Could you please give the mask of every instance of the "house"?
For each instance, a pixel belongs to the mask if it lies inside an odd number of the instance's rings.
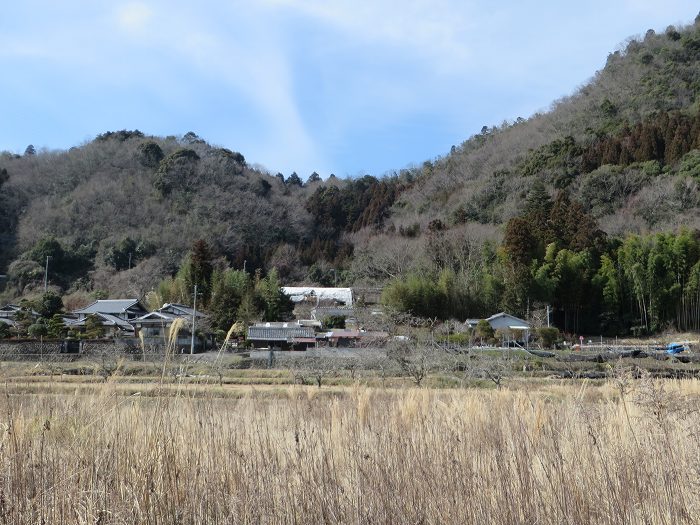
[[[29,310],[18,305],[12,304],[8,304],[0,308],[0,319],[5,319],[9,320],[14,321],[19,313],[23,311],[27,311],[33,319],[40,317],[40,314],[34,310]]]
[[[106,337],[134,337],[134,327],[127,321],[121,318],[111,314],[99,312],[95,312],[76,319],[70,319],[64,318],[64,324],[70,330],[77,332],[85,332],[86,328],[86,324],[90,315],[94,315],[104,328]]]
[[[10,326],[12,328],[18,328],[20,324],[23,324],[25,328],[39,318],[40,314],[32,309],[13,304],[8,304],[0,308],[0,323]]]
[[[247,340],[253,343],[256,348],[275,348],[301,350],[316,345],[316,336],[313,327],[306,326],[302,326],[294,322],[270,322],[266,323],[261,323],[248,327]]]
[[[381,295],[383,291],[383,288],[377,287],[356,287],[352,289],[352,294],[354,299],[357,304],[368,305],[378,305],[381,301]]]
[[[16,314],[21,310],[19,306],[12,304],[8,304],[0,308],[0,323],[5,324],[12,328],[16,327],[16,323],[15,318]]]
[[[4,319],[13,320],[17,312],[21,310],[20,306],[13,304],[7,304],[7,305],[0,307],[0,319]]]
[[[326,337],[331,346],[341,347],[348,346],[353,346],[359,342],[363,334],[358,330],[332,330],[327,333]]]
[[[190,352],[192,340],[191,335],[192,317],[196,316],[195,329],[198,322],[208,317],[205,313],[199,311],[195,313],[194,309],[184,305],[166,303],[159,310],[147,313],[131,321],[137,335],[144,345],[153,346],[167,346],[170,342],[171,330],[176,320],[182,319],[178,324],[177,337],[173,342],[177,350],[181,353]],[[194,351],[205,351],[209,343],[206,338],[195,337]]]
[[[322,321],[329,317],[342,317],[346,319],[355,319],[355,309],[351,306],[317,306],[311,310],[311,315],[313,320]]]
[[[146,308],[142,305],[138,299],[118,299],[116,300],[98,300],[87,306],[71,313],[77,316],[78,320],[83,320],[92,314],[106,314],[125,321],[135,319],[147,313]]]
[[[193,308],[185,305],[174,303],[165,303],[157,312],[173,315],[179,317],[188,317],[191,319],[195,311]],[[196,314],[197,319],[208,317],[206,314],[198,310],[197,309]]]
[[[308,302],[317,305],[325,304],[332,305],[342,305],[351,306],[353,302],[352,288],[335,288],[313,287],[282,287],[282,291],[289,297],[293,303]]]
[[[504,312],[500,312],[491,316],[491,317],[485,319],[494,330],[499,330],[503,331],[505,330],[528,331],[531,329],[531,325],[526,321]],[[478,319],[469,319],[465,321],[465,325],[470,328],[475,328],[480,320]]]

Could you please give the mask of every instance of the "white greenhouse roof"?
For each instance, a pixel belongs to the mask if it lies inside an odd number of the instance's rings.
[[[282,290],[294,302],[300,302],[306,299],[330,300],[334,300],[348,305],[352,305],[352,292],[351,288],[335,288],[313,287],[283,287]]]

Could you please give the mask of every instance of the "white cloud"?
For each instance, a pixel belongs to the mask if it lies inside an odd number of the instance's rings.
[[[271,170],[283,169],[307,170],[311,165],[318,169],[326,164],[313,137],[307,128],[294,92],[294,74],[283,43],[276,39],[277,30],[273,22],[263,17],[254,8],[250,10],[240,8],[236,14],[236,28],[229,33],[211,28],[212,20],[178,16],[167,14],[159,25],[161,33],[156,36],[155,46],[166,48],[195,74],[203,84],[215,90],[218,98],[223,93],[237,106],[252,105],[259,121],[254,124],[259,129],[253,137],[245,131],[246,126],[232,120],[226,139],[228,145],[244,151],[247,157],[253,161],[263,161]],[[227,117],[222,114],[216,117],[222,122]],[[197,97],[206,97],[207,93],[197,93]]]
[[[478,24],[476,13],[471,7],[469,2],[454,2],[447,0],[409,0],[399,3],[386,0],[377,0],[369,2],[359,2],[351,0],[341,0],[330,2],[323,0],[265,0],[266,5],[286,9],[315,19],[322,24],[329,25],[341,30],[353,40],[376,44],[410,52],[412,57],[428,60],[435,67],[441,69],[454,65],[455,61],[462,63],[473,58],[473,51],[469,44],[469,34]]]
[[[153,10],[147,5],[140,2],[132,2],[119,6],[116,10],[116,19],[119,26],[127,31],[136,32],[143,30],[147,27],[153,16]]]

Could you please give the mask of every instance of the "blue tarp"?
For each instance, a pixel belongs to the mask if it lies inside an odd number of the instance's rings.
[[[685,346],[681,343],[669,343],[666,348],[666,353],[669,354],[677,354],[682,352],[685,350]]]

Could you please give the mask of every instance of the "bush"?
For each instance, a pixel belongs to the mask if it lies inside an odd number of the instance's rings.
[[[61,296],[53,292],[49,291],[42,295],[42,296],[34,305],[36,310],[42,317],[47,319],[62,311],[63,309],[63,304]]]
[[[560,338],[560,333],[557,327],[542,327],[537,330],[538,336],[540,340],[542,347],[552,348],[555,344]]]
[[[325,317],[322,321],[322,325],[327,328],[337,328],[344,329],[345,327],[346,317],[337,315],[330,315]]]
[[[28,330],[28,334],[33,338],[44,337],[48,335],[48,328],[43,319],[39,319],[37,322],[29,326]]]
[[[492,326],[486,320],[482,319],[478,321],[475,334],[479,338],[486,342],[491,342],[495,337],[495,332]]]

